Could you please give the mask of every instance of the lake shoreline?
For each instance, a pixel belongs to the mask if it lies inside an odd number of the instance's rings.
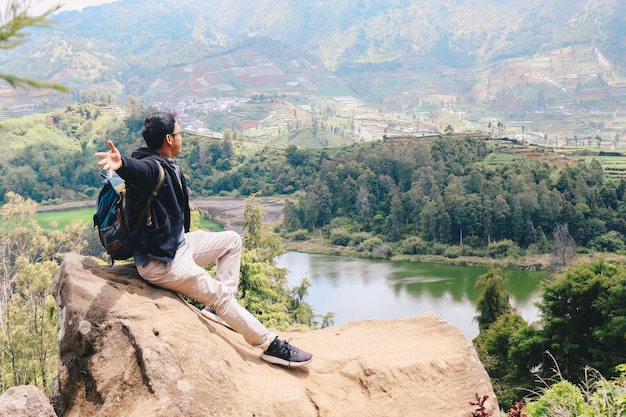
[[[460,256],[456,258],[450,258],[439,255],[395,255],[387,259],[395,261],[405,261],[429,263],[456,266],[481,267],[492,267],[504,269],[508,269],[528,271],[536,271],[547,270],[549,263],[549,255],[540,255],[517,258],[507,258],[497,259],[485,257]],[[372,258],[368,253],[360,252],[349,248],[325,244],[306,242],[290,242],[284,245],[286,250],[313,254],[343,256],[367,259]]]
[[[462,256],[451,258],[439,255],[395,255],[388,259],[394,261],[407,261],[440,264],[454,266],[481,267],[526,271],[547,271],[550,266],[551,254],[526,255],[518,258],[509,257],[497,259],[488,257]],[[301,242],[287,242],[284,246],[286,250],[314,254],[342,256],[370,259],[369,253],[360,252],[351,248],[326,244],[318,241],[305,241]],[[626,255],[602,252],[595,253],[577,254],[570,263],[570,265],[597,260],[626,263]]]

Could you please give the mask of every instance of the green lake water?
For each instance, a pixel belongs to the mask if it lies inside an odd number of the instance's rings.
[[[298,285],[304,276],[312,283],[306,300],[314,309],[316,314],[335,313],[335,327],[353,321],[367,319],[385,319],[404,318],[431,312],[460,328],[468,338],[473,339],[478,333],[478,327],[475,320],[478,292],[475,287],[477,277],[487,272],[487,268],[452,266],[417,262],[364,259],[293,252],[288,252],[276,259],[278,266],[288,268],[290,286]],[[539,284],[546,274],[542,272],[502,270],[510,282],[511,303],[529,323],[538,319],[538,312],[534,304],[539,298]]]

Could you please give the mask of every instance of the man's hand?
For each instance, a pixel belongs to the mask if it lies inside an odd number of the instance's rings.
[[[98,152],[94,154],[97,158],[98,157],[102,159],[96,163],[103,168],[102,169],[108,172],[109,179],[112,177],[113,171],[117,171],[118,169],[122,167],[122,162],[121,155],[117,149],[114,145],[112,141],[109,140],[107,143],[110,150],[109,152]]]

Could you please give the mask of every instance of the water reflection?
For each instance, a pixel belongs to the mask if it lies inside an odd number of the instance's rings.
[[[378,319],[388,319],[409,317],[432,311],[445,320],[457,325],[470,339],[478,335],[478,328],[474,318],[476,314],[475,305],[478,295],[475,285],[477,277],[487,272],[487,268],[450,266],[403,261],[397,262],[289,252],[276,259],[278,266],[288,268],[290,272],[288,277],[290,285],[298,285],[305,276],[312,283],[307,300],[319,315],[331,311],[335,313],[335,325],[341,325],[351,321],[373,318]],[[538,285],[544,273],[506,270],[502,272],[510,279],[511,303],[527,321],[537,320],[538,314],[534,304],[538,299]]]

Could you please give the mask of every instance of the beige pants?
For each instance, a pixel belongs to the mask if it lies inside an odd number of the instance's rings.
[[[147,281],[153,284],[185,295],[213,309],[229,326],[242,335],[249,344],[265,350],[276,336],[262,325],[256,318],[239,304],[236,298],[239,280],[242,244],[241,237],[234,231],[217,232],[195,231],[185,235],[186,244],[177,250],[174,260],[170,263],[150,259],[146,266],[137,266],[139,274]],[[217,260],[215,278],[211,277],[203,267]]]

